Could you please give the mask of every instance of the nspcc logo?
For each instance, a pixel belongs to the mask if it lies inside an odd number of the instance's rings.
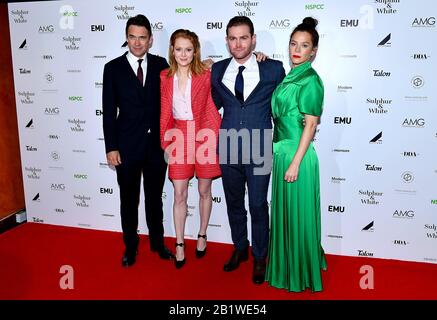
[[[175,11],[176,13],[181,14],[191,14],[192,12],[192,8],[176,8]]]

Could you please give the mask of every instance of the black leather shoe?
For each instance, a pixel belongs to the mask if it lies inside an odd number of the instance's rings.
[[[234,249],[234,250],[231,257],[229,261],[228,260],[222,269],[226,272],[230,272],[236,270],[241,262],[249,260],[248,259],[248,248],[245,249],[241,251],[236,249]]]
[[[176,268],[179,269],[183,267],[186,261],[185,256],[183,260],[177,260],[175,256],[174,263]],[[184,243],[183,242],[181,243],[175,243],[175,247],[181,246],[179,247],[184,247]]]
[[[196,246],[195,254],[197,258],[201,258],[205,256],[207,248],[206,249],[206,245],[204,249],[205,250],[198,250]],[[198,238],[204,238],[206,243],[207,238],[207,234],[203,235],[198,234]]]
[[[134,265],[136,261],[137,250],[133,251],[130,251],[126,250],[122,258],[122,266],[124,267],[128,267]]]
[[[157,252],[161,259],[167,260],[172,259],[174,258],[174,254],[166,247],[163,245],[157,248],[153,247],[151,249],[152,252]]]
[[[254,259],[253,272],[253,274],[252,279],[253,283],[258,285],[263,283],[265,280],[266,264],[266,260],[264,259]]]

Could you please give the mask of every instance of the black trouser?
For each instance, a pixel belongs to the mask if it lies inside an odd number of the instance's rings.
[[[147,152],[144,161],[134,161],[124,162],[116,167],[117,175],[117,179],[120,191],[120,211],[123,234],[123,239],[127,250],[137,250],[139,240],[137,232],[138,226],[138,208],[140,196],[140,192],[141,174],[143,174],[143,182],[145,201],[146,221],[149,233],[150,247],[158,249],[163,243],[163,238],[164,234],[163,223],[162,194],[165,178],[167,165],[163,157],[160,149],[155,152]]]

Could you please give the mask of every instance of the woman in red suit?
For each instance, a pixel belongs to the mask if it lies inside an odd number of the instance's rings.
[[[212,204],[211,187],[212,179],[221,175],[216,149],[221,118],[211,97],[210,72],[200,59],[200,45],[198,37],[195,33],[184,29],[177,29],[170,38],[169,55],[170,68],[161,71],[161,110],[160,127],[161,147],[165,150],[169,165],[169,177],[174,187],[174,197],[173,212],[176,235],[176,255],[175,264],[176,268],[180,268],[185,264],[184,241],[184,234],[187,209],[188,183],[195,173],[198,181],[200,221],[200,228],[195,252],[198,259],[206,254],[206,232],[211,212]]]

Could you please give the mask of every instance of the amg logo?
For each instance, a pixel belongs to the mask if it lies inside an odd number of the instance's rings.
[[[413,218],[415,214],[413,210],[395,210],[393,214],[393,217],[396,218]]]
[[[290,20],[288,19],[284,19],[282,20],[272,20],[270,23],[269,28],[274,29],[286,29],[290,27]]]
[[[64,184],[60,184],[52,183],[51,186],[51,190],[58,191],[65,191],[65,186]]]
[[[337,206],[329,205],[328,208],[328,212],[342,212],[342,214],[345,210],[345,207],[343,206]]]
[[[59,113],[60,112],[58,107],[46,107],[45,110],[45,114],[48,115],[58,115]]]
[[[428,17],[426,18],[415,18],[412,23],[412,27],[434,27],[435,23],[435,17]]]
[[[405,119],[402,124],[405,127],[423,127],[425,124],[425,122],[423,118],[415,119],[411,119],[405,118]]]
[[[39,33],[50,33],[54,32],[54,26],[52,25],[49,25],[45,26],[40,26],[38,30]]]
[[[161,22],[157,22],[155,23],[151,23],[151,27],[153,31],[159,31],[163,29],[163,23]]]

